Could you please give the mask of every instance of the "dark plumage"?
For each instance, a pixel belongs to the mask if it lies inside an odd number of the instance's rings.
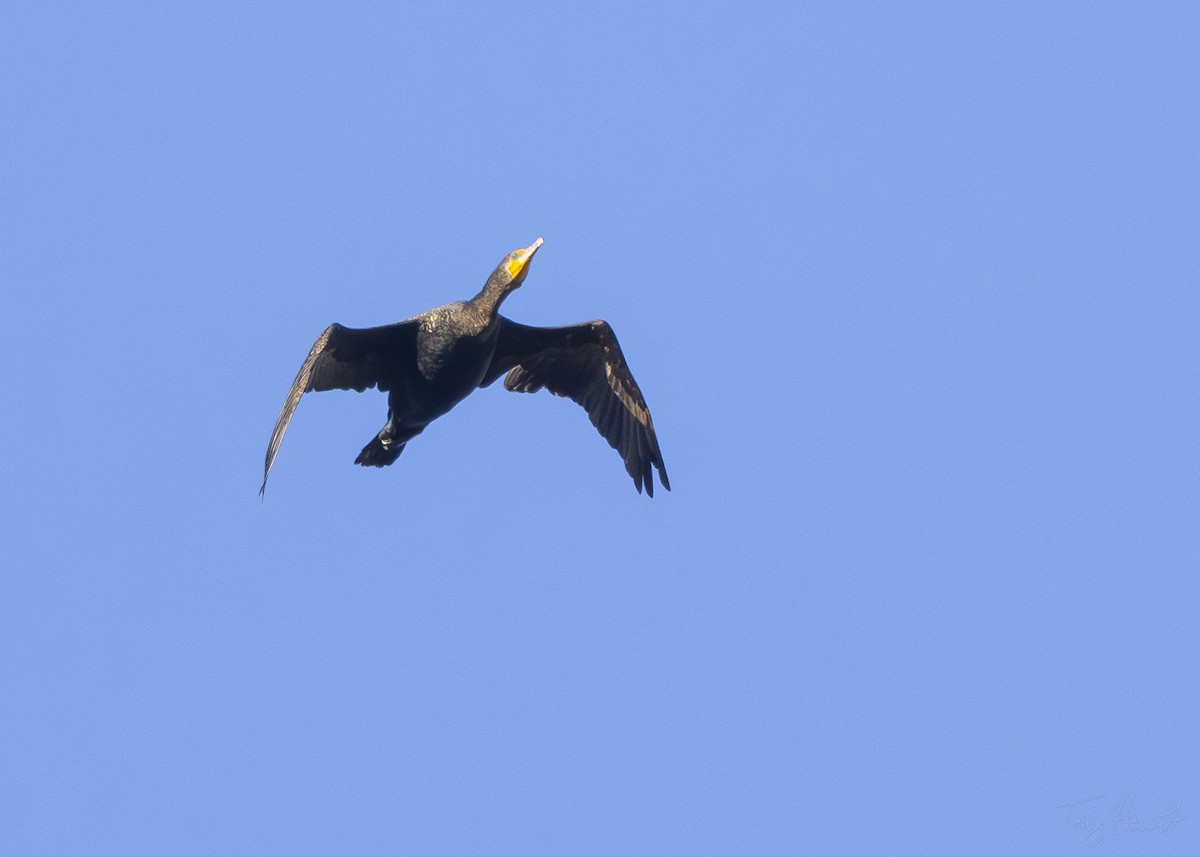
[[[409,441],[479,387],[487,387],[507,371],[504,387],[509,391],[534,392],[543,388],[581,404],[602,436],[618,451],[639,492],[654,496],[653,465],[664,488],[671,490],[650,414],[610,325],[600,320],[565,327],[543,328],[520,325],[498,314],[499,304],[524,281],[531,259],[543,242],[540,237],[529,247],[512,252],[492,273],[481,292],[469,301],[449,303],[397,324],[357,330],[333,323],[317,338],[287,395],[270,440],[266,456],[261,493],[297,405],[305,392],[344,389],[363,391],[371,386],[388,393],[388,421],[354,461],[359,465],[380,467],[393,464]]]

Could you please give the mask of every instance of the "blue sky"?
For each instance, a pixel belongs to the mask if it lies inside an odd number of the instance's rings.
[[[1072,854],[1194,854],[1200,846],[1198,601],[1200,229],[1200,11],[1186,3],[537,5],[91,4],[17,2],[0,13],[0,217],[8,358],[0,375],[5,557],[0,615],[0,846],[2,854]],[[474,293],[503,254],[542,235],[547,241],[504,313],[528,325],[605,318],[614,326],[653,412],[674,492],[639,497],[617,458],[571,402],[488,389],[467,400],[380,472],[351,465],[385,417],[380,394],[324,393],[303,400],[260,502],[261,459],[283,395],[314,338],[329,323],[381,325]]]

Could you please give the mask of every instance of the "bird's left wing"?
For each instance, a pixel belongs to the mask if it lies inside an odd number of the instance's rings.
[[[519,392],[535,392],[544,387],[555,395],[568,397],[583,407],[597,430],[619,453],[639,492],[644,486],[649,496],[653,496],[654,484],[651,466],[656,468],[663,487],[671,490],[649,410],[610,326],[601,320],[566,327],[544,328],[521,325],[501,316],[496,349],[490,366],[480,386],[487,387],[506,371],[505,389]]]
[[[415,357],[417,323],[410,320],[391,325],[364,329],[347,328],[335,322],[325,329],[315,342],[300,369],[286,397],[272,434],[266,455],[261,495],[264,491],[268,475],[298,403],[305,392],[338,389],[362,391],[373,386],[385,392],[399,381],[404,356]]]

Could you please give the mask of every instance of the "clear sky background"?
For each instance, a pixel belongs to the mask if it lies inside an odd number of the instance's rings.
[[[5,855],[190,854],[1072,854],[1195,854],[1200,848],[1200,492],[1200,114],[1200,6],[1194,3],[612,4],[18,3],[0,11],[0,259],[5,327],[0,624],[0,852]],[[381,394],[323,393],[303,400],[261,502],[261,458],[283,397],[314,338],[329,322],[377,326],[474,293],[502,255],[543,235],[547,241],[505,314],[530,325],[609,319],[651,406],[675,492],[641,497],[579,407],[549,396],[480,391],[378,472],[351,464],[386,416]]]

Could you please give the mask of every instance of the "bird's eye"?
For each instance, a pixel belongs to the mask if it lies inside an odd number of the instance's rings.
[[[519,256],[519,252],[515,251],[511,254],[511,259],[516,260]]]

